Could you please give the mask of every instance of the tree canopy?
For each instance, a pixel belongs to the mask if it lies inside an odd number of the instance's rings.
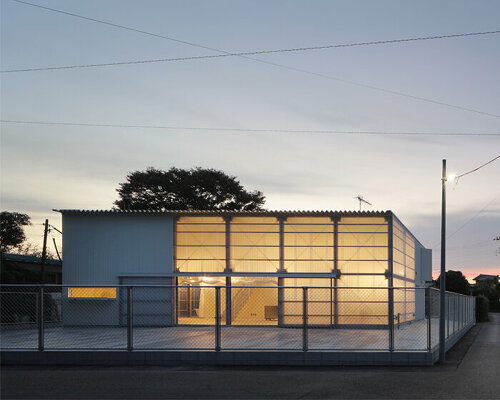
[[[2,253],[6,252],[21,245],[24,241],[26,239],[23,226],[30,225],[30,217],[25,214],[14,212],[2,211],[0,215],[0,249]]]
[[[213,169],[195,168],[189,170],[172,167],[167,171],[151,168],[146,169],[146,171],[136,171],[128,174],[125,182],[120,184],[117,190],[120,198],[113,203],[118,209],[145,210],[216,210],[249,211],[261,209],[265,201],[265,197],[261,191],[246,191],[236,177],[228,175],[221,171]]]
[[[446,290],[452,292],[458,293],[466,295],[471,295],[471,287],[469,283],[461,271],[448,270],[446,273]],[[440,277],[438,277],[434,285],[439,288],[440,286]]]

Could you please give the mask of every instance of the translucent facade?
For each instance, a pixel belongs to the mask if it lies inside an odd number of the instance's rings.
[[[187,287],[178,294],[177,309],[178,323],[202,323],[213,317],[213,304],[212,294],[203,295],[203,286],[224,285],[221,302],[222,318],[226,324],[260,324],[295,325],[301,323],[304,292],[298,288],[310,287],[307,296],[309,324],[321,326],[364,325],[387,325],[391,317],[402,323],[415,319],[416,311],[415,291],[411,289],[416,286],[416,254],[417,242],[408,230],[390,213],[272,213],[268,212],[242,213],[212,213],[208,215],[178,215],[174,224],[174,267],[178,284]],[[404,288],[390,292],[389,287]]]

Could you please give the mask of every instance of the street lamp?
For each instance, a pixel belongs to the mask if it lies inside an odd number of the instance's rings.
[[[439,362],[444,364],[445,360],[445,306],[446,276],[446,269],[445,265],[446,257],[445,251],[446,245],[446,183],[454,181],[457,177],[455,174],[446,175],[446,159],[442,159],[442,203],[441,226],[441,259],[440,282],[440,303],[439,334]]]

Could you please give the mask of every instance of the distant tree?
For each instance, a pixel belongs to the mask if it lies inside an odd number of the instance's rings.
[[[21,245],[25,240],[24,226],[30,225],[30,217],[25,214],[14,212],[2,211],[0,215],[0,251],[3,253],[11,250]]]
[[[235,176],[228,175],[221,171],[210,169],[197,168],[186,170],[173,167],[166,171],[150,168],[145,171],[136,171],[127,175],[127,181],[120,184],[117,190],[120,198],[113,203],[118,209],[145,210],[231,210],[238,211],[257,210],[261,209],[265,201],[265,197],[261,191],[246,191]]]
[[[500,284],[497,277],[493,279],[479,282],[475,285],[473,292],[474,296],[482,296],[486,297],[489,301],[490,309],[491,311],[500,312]]]
[[[446,271],[446,290],[452,292],[458,293],[466,295],[471,295],[471,287],[469,283],[461,271],[448,270],[450,271]],[[440,275],[434,283],[434,287],[440,288]]]

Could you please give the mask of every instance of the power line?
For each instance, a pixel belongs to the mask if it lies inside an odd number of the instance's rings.
[[[448,239],[452,237],[461,230],[473,220],[477,217],[482,213],[492,204],[500,197],[500,193],[495,196],[495,197],[472,217],[464,223],[458,228],[446,237]]]
[[[157,129],[183,130],[190,131],[207,131],[230,132],[243,132],[266,133],[300,133],[323,134],[340,134],[363,135],[405,135],[438,136],[500,136],[500,133],[482,133],[462,132],[458,133],[448,132],[400,132],[378,131],[317,130],[276,129],[257,129],[235,128],[199,127],[173,126],[159,125],[137,125],[115,124],[82,123],[70,122],[42,121],[11,120],[0,120],[1,123],[40,125],[51,125],[74,126],[93,127],[116,128]]]
[[[322,78],[360,87],[366,88],[390,94],[439,105],[492,117],[500,118],[500,115],[486,112],[470,108],[412,95],[363,83],[353,81],[302,69],[239,54],[232,53],[227,51],[182,40],[130,27],[76,14],[23,1],[19,0],[10,0],[15,2],[66,15],[90,21],[151,36],[199,48],[201,48],[217,52],[227,56],[236,56],[257,62],[281,68]],[[497,33],[499,31],[492,31],[488,32],[479,32],[467,34],[457,34],[460,35],[489,34]],[[452,37],[456,37],[456,35],[446,35]],[[16,72],[14,70],[2,72]],[[445,38],[444,34],[439,38]],[[414,40],[419,38],[412,38]]]
[[[259,55],[298,52],[316,50],[321,50],[339,48],[400,43],[427,40],[473,36],[495,34],[500,33],[500,30],[495,31],[468,33],[423,37],[399,39],[376,41],[363,42],[340,44],[317,46],[294,48],[268,50],[232,53],[224,52],[225,54],[192,56],[185,57],[139,60],[125,61],[104,63],[84,64],[69,65],[63,66],[41,67],[8,70],[0,71],[2,73],[14,73],[70,69],[103,67],[152,63],[173,62],[195,60],[220,58]]]
[[[467,172],[457,176],[456,179],[456,180],[458,184],[458,180],[462,177],[477,171],[482,168],[492,163],[498,159],[500,158],[500,155],[491,160],[476,168]]]

